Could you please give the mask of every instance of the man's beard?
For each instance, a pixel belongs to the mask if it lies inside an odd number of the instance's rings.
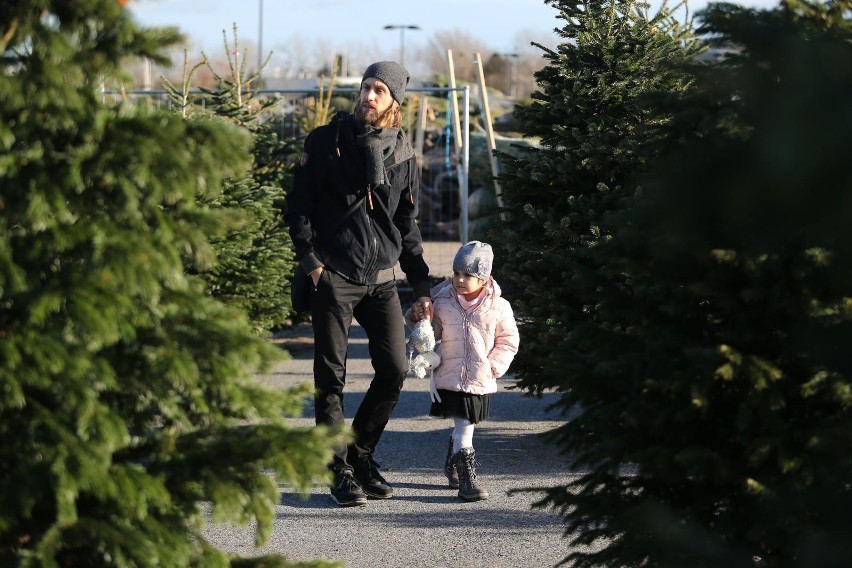
[[[379,113],[378,110],[371,108],[365,111],[364,106],[358,105],[355,110],[355,117],[365,123],[372,126],[377,127],[383,122],[385,118],[389,116],[393,109],[393,105],[389,106],[383,113]]]

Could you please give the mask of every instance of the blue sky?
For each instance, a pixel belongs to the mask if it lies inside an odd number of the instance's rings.
[[[213,50],[221,45],[223,28],[230,34],[233,23],[237,22],[240,37],[257,43],[261,5],[263,9],[263,50],[273,49],[293,34],[339,46],[349,41],[376,45],[380,51],[398,51],[401,39],[399,30],[383,30],[384,25],[417,25],[421,29],[404,31],[405,50],[426,43],[436,31],[463,30],[498,50],[512,51],[516,32],[531,29],[548,35],[556,24],[556,11],[539,0],[428,0],[423,2],[376,0],[365,1],[334,0],[133,0],[127,5],[142,25],[177,25],[200,47]]]
[[[128,5],[139,23],[146,26],[176,25],[190,38],[193,46],[212,52],[222,47],[222,29],[227,30],[230,39],[232,24],[237,24],[241,40],[258,45],[261,5],[263,26],[262,45],[264,52],[285,49],[288,42],[297,37],[304,43],[319,43],[338,50],[348,43],[375,47],[376,58],[394,57],[400,50],[400,32],[396,30],[383,30],[384,25],[417,25],[421,29],[404,31],[405,53],[415,53],[418,47],[427,45],[436,32],[462,31],[482,41],[496,52],[517,52],[519,42],[530,37],[553,38],[552,29],[558,25],[556,10],[540,0],[429,0],[416,2],[399,0],[371,0],[367,1],[335,0],[132,0]],[[743,0],[739,4],[756,7],[769,7],[777,4],[776,0]],[[692,13],[705,6],[707,0],[694,0],[689,4]]]

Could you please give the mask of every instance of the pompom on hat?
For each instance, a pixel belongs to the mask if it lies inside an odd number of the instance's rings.
[[[493,251],[491,245],[478,241],[470,241],[462,246],[456,254],[453,263],[453,270],[466,273],[486,281],[490,277],[494,258]]]
[[[362,78],[362,82],[368,78],[375,78],[380,80],[387,85],[391,95],[401,106],[402,104],[406,88],[410,80],[410,76],[406,69],[397,63],[392,61],[381,61],[372,64],[367,68]]]

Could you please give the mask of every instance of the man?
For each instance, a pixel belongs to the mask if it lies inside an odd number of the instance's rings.
[[[368,498],[385,499],[393,496],[393,489],[379,472],[372,455],[398,400],[408,368],[403,320],[394,271],[397,261],[415,292],[418,306],[431,316],[428,269],[422,255],[422,238],[416,220],[419,185],[414,152],[401,126],[401,105],[409,78],[407,71],[396,62],[384,61],[371,64],[364,73],[354,114],[338,113],[328,125],[320,126],[309,134],[288,195],[285,216],[300,264],[313,280],[311,315],[315,342],[314,373],[316,423],[339,427],[344,421],[343,389],[345,383],[348,336],[353,316],[366,331],[374,376],[351,425],[356,439],[349,447],[337,449],[330,467],[335,474],[330,497],[341,506],[364,506]]]

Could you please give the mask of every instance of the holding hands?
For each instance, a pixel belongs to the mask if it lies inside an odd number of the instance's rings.
[[[432,320],[432,305],[431,298],[427,297],[421,297],[412,305],[411,312],[411,317],[413,321],[419,321],[424,318],[428,320]]]

